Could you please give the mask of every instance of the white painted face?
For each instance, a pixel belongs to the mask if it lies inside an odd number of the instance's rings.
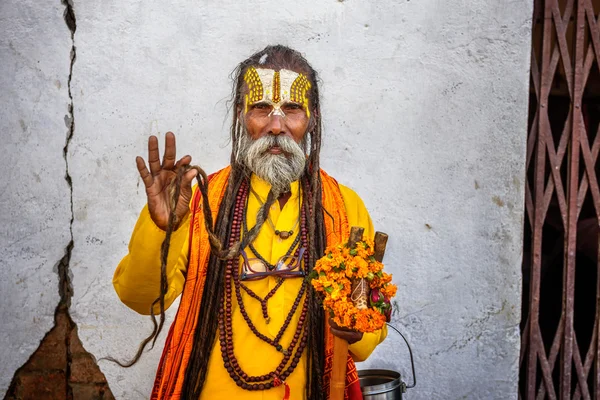
[[[248,112],[248,107],[257,103],[267,103],[273,107],[268,116],[275,115],[285,117],[285,114],[281,107],[287,103],[296,103],[301,105],[309,118],[308,91],[311,86],[305,75],[289,70],[284,69],[277,71],[270,69],[266,69],[249,67],[244,76],[244,80],[248,87],[248,93],[245,97],[245,112]]]

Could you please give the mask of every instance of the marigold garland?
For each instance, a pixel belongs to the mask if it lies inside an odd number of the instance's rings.
[[[374,259],[374,245],[372,240],[362,239],[352,249],[342,244],[328,247],[325,252],[325,256],[318,260],[310,276],[311,282],[316,291],[323,294],[323,308],[328,311],[334,322],[340,326],[363,332],[372,332],[382,328],[385,323],[389,320],[391,312],[390,299],[396,294],[397,286],[391,283],[392,275],[383,272],[383,264]],[[371,290],[369,298],[369,308],[360,311],[351,301],[352,280],[366,278]]]

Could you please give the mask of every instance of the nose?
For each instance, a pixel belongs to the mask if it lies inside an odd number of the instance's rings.
[[[268,132],[269,134],[277,136],[283,133],[284,133],[284,126],[282,118],[280,115],[271,115],[270,120],[268,128]]]

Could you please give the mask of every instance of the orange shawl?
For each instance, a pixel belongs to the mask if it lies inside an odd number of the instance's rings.
[[[192,215],[190,225],[190,252],[185,285],[177,314],[169,332],[158,368],[151,397],[152,400],[167,399],[180,400],[186,370],[192,350],[194,336],[205,282],[210,251],[207,234],[204,223],[204,216],[201,210],[200,192],[196,191],[192,204]],[[342,196],[336,181],[321,170],[323,207],[335,218],[324,217],[328,245],[347,242],[349,234],[349,225]],[[209,177],[209,203],[215,220],[221,202],[224,196],[231,167],[227,167]],[[350,354],[348,358],[345,398],[349,400],[357,400],[362,399],[356,368]],[[323,390],[328,394],[333,355],[333,337],[326,325],[326,353],[324,383]]]

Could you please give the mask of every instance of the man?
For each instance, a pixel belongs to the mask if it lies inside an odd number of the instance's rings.
[[[373,237],[372,223],[360,197],[320,170],[321,118],[316,72],[298,52],[283,46],[269,46],[238,65],[234,89],[231,166],[209,177],[209,192],[206,200],[190,185],[197,172],[189,169],[181,178],[180,194],[175,212],[179,222],[171,237],[171,246],[166,265],[165,303],[167,307],[183,292],[180,307],[169,334],[158,370],[152,397],[158,399],[326,399],[329,388],[333,334],[350,342],[346,397],[352,399],[362,398],[353,361],[363,361],[385,337],[386,330],[365,334],[341,329],[330,321],[306,277],[327,246],[346,242],[350,226],[363,226],[367,236]],[[191,164],[191,156],[185,156],[176,162],[175,135],[167,133],[162,164],[160,160],[157,137],[149,138],[148,169],[140,156],[135,160],[149,198],[132,234],[128,255],[118,265],[113,281],[115,289],[124,303],[141,314],[149,314],[160,291],[160,246],[165,237],[170,209],[168,184],[175,178],[177,170]]]

